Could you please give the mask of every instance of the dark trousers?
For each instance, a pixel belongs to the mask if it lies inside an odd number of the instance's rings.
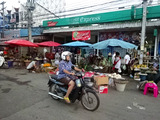
[[[125,69],[123,73],[125,74],[129,74],[129,66],[130,65],[126,64],[126,71]]]
[[[119,74],[118,71],[117,67],[116,69],[115,67],[114,72],[115,73]]]
[[[135,72],[133,69],[131,72],[132,76],[134,76]]]
[[[160,72],[158,72],[155,76],[154,81],[157,85],[160,80]]]

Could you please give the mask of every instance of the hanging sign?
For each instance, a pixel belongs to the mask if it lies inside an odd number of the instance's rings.
[[[78,31],[72,32],[72,40],[90,40],[91,37],[90,32],[91,34],[90,30],[88,31]]]

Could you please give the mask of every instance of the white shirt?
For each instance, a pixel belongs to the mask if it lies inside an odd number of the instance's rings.
[[[120,57],[117,57],[115,58],[115,61],[118,61],[117,64],[115,66],[116,69],[120,69],[121,66],[121,60]],[[120,59],[120,60],[119,59]],[[118,60],[119,60],[119,61]]]
[[[58,52],[55,54],[55,64],[58,65],[59,64],[60,56]]]
[[[58,59],[59,61],[60,57],[60,56],[58,52],[55,54],[55,59]]]
[[[36,62],[37,61],[32,61],[27,67],[27,69],[29,69],[35,66]]]
[[[142,53],[140,55],[139,64],[143,64],[143,57],[144,57]]]
[[[130,60],[130,56],[129,55],[125,55],[124,60],[124,61],[127,66]]]
[[[5,60],[4,57],[0,56],[0,66],[2,66]]]
[[[116,54],[114,53],[112,57],[112,63],[114,64]]]

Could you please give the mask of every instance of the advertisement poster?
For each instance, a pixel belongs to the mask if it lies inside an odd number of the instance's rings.
[[[136,45],[139,45],[140,43],[140,37],[139,32],[100,32],[99,35],[99,40],[101,41],[109,39],[117,39],[132,43]]]
[[[73,32],[72,33],[72,40],[90,40],[91,38],[91,32],[89,31],[75,31]]]

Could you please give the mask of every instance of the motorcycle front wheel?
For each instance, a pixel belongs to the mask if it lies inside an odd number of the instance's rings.
[[[84,108],[90,111],[94,111],[97,110],[100,104],[100,102],[99,98],[95,92],[91,90],[86,90],[85,92],[81,97],[81,103]]]

